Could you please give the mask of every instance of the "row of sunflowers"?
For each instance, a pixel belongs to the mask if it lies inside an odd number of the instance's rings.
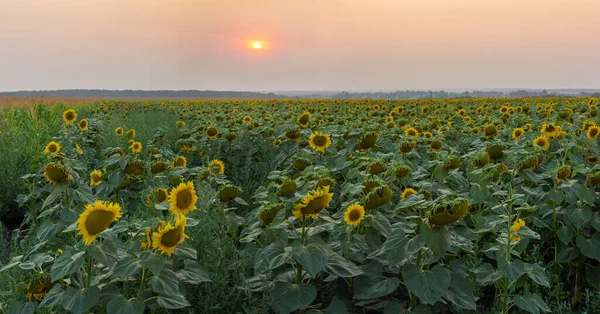
[[[211,275],[199,265],[204,255],[189,243],[187,231],[209,217],[218,221],[219,230],[208,236],[228,239],[255,267],[236,288],[247,293],[268,296],[272,312],[351,313],[357,312],[412,313],[551,312],[555,308],[557,288],[568,295],[570,309],[585,309],[584,292],[597,288],[600,256],[600,214],[597,210],[596,187],[600,182],[597,100],[588,98],[535,98],[521,99],[330,100],[186,101],[142,102],[107,101],[93,105],[85,118],[71,108],[63,113],[64,128],[44,148],[46,159],[37,172],[21,177],[31,189],[17,200],[27,215],[22,227],[39,242],[25,253],[12,258],[0,271],[17,267],[31,274],[23,286],[23,303],[12,306],[19,311],[139,313],[190,308],[185,286],[209,284]],[[128,126],[133,116],[174,116],[173,124],[146,124],[143,130]]]

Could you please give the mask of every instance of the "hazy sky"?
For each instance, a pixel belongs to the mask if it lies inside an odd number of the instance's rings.
[[[229,90],[333,90],[479,88],[600,88],[600,0],[195,0],[0,0],[0,90],[89,88],[122,89],[206,89]],[[253,50],[248,47],[248,40],[263,40],[266,49]]]

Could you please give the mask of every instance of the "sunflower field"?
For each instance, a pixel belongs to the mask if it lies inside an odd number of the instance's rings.
[[[23,222],[12,229],[0,226],[0,242],[5,249],[0,256],[0,312],[9,313],[494,313],[600,313],[600,214],[597,187],[600,183],[600,119],[597,115],[598,100],[590,98],[531,98],[410,100],[308,100],[102,101],[73,107],[37,108],[34,114],[18,109],[0,110],[1,159],[10,171],[0,174],[7,191],[0,206],[1,219],[21,217]]]

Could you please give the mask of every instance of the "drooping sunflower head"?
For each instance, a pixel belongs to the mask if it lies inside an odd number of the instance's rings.
[[[183,167],[184,169],[187,165],[187,158],[184,156],[178,156],[174,158],[172,164],[172,168],[179,167]]]
[[[404,165],[400,165],[395,168],[395,172],[396,178],[401,179],[407,177],[411,174],[412,171],[410,167]]]
[[[34,300],[42,300],[48,293],[53,286],[52,282],[46,278],[39,278],[31,281],[25,286],[26,296],[29,301]]]
[[[87,119],[82,119],[78,124],[78,128],[82,131],[87,131],[88,129],[89,123]]]
[[[134,141],[133,143],[132,141],[130,148],[133,153],[140,153],[142,149],[142,143],[140,142]]]
[[[525,132],[523,128],[521,128],[517,127],[519,128],[514,128],[512,132],[512,138],[513,140],[517,140],[521,138]]]
[[[58,164],[50,163],[45,166],[43,171],[46,178],[49,183],[54,184],[62,182],[73,179],[71,175],[66,168]]]
[[[547,124],[543,124],[541,128],[541,133],[547,136],[551,137],[558,131],[557,126],[553,123],[545,123]]]
[[[216,176],[217,175],[224,174],[225,167],[223,162],[217,159],[214,159],[209,165],[210,170],[212,174]]]
[[[430,149],[435,152],[439,151],[441,150],[443,145],[441,141],[439,140],[433,140],[430,145]]]
[[[571,175],[571,167],[567,165],[563,165],[563,166],[557,169],[555,179],[556,177],[556,182],[558,182],[568,180]]]
[[[309,159],[302,157],[298,156],[294,156],[293,158],[292,156],[292,164],[293,168],[301,172],[305,170],[308,166],[312,165],[312,163]]]
[[[48,153],[55,154],[56,154],[60,152],[61,148],[60,144],[58,142],[54,141],[50,141],[45,147],[44,152],[46,154],[50,154]]]
[[[411,188],[405,188],[402,193],[401,197],[403,200],[409,197],[410,196],[418,194],[418,193],[415,189]]]
[[[590,155],[586,157],[586,163],[591,164],[595,164],[599,162],[600,162],[600,158],[599,160],[596,156],[592,155]]]
[[[277,193],[280,196],[285,197],[289,197],[293,195],[297,190],[297,185],[296,181],[291,179],[286,179],[288,180],[284,180],[278,188]]]
[[[115,134],[118,136],[122,136],[124,133],[124,129],[121,127],[117,127],[115,130]]]
[[[122,216],[121,208],[119,204],[104,202],[98,200],[93,204],[86,205],[83,213],[81,213],[77,221],[77,230],[79,231],[78,235],[81,235],[86,246],[91,244],[99,234],[105,230],[115,221]]]
[[[501,159],[504,155],[504,151],[506,148],[504,145],[500,144],[493,144],[486,147],[486,152],[492,161],[497,161]]]
[[[377,175],[383,173],[385,173],[387,170],[387,166],[383,163],[378,161],[374,161],[376,162],[373,162],[368,165],[366,170],[367,172],[368,173],[372,175]]]
[[[490,181],[497,181],[504,172],[505,174],[509,170],[507,165],[503,163],[497,163],[490,171],[488,177]]]
[[[445,170],[450,170],[457,169],[460,167],[461,163],[460,159],[458,156],[454,155],[450,155],[443,161],[442,166],[442,168]]]
[[[160,204],[165,202],[169,200],[169,192],[164,188],[158,188],[154,190],[154,193],[158,204]]]
[[[490,162],[490,158],[488,154],[485,152],[481,152],[473,158],[473,162],[472,163],[474,166],[479,168],[482,167],[486,165]]]
[[[586,182],[592,186],[593,187],[598,186],[596,185],[600,184],[600,170],[596,169],[594,170],[592,170],[586,177]]]
[[[316,132],[312,134],[311,134],[309,138],[309,146],[318,152],[323,152],[332,144],[331,137],[329,134],[325,134],[320,132]]]
[[[63,119],[66,124],[72,124],[77,118],[77,113],[72,109],[68,109],[63,112]]]
[[[302,134],[300,130],[296,128],[292,129],[291,129],[285,132],[284,137],[289,141],[298,141],[300,138]]]
[[[269,226],[271,225],[274,219],[277,215],[279,211],[285,207],[285,203],[281,202],[282,203],[272,204],[270,205],[265,207],[260,213],[259,217],[259,221],[263,223],[264,225]]]
[[[103,175],[102,171],[98,170],[93,170],[90,174],[90,185],[92,186],[96,186],[100,185],[103,181],[101,179],[102,173]]]
[[[404,140],[401,142],[400,143],[398,148],[401,153],[408,153],[412,151],[415,147],[417,142],[408,140]]]
[[[242,193],[242,189],[240,187],[233,185],[224,185],[219,188],[218,193],[219,200],[224,203],[226,203],[233,200],[237,197]]]
[[[186,183],[181,183],[170,191],[169,196],[170,207],[169,209],[173,214],[177,216],[182,215],[187,215],[189,212],[197,209],[196,204],[198,198],[195,190],[194,183],[190,181]]]
[[[334,179],[330,177],[326,177],[319,179],[315,184],[314,189],[324,188],[326,186],[333,187],[336,183],[335,179]]]
[[[376,144],[379,137],[379,134],[375,132],[370,132],[366,134],[365,134],[361,140],[360,139],[359,145],[361,149],[369,149],[371,148]]]
[[[381,186],[374,188],[369,192],[365,198],[365,209],[373,209],[384,205],[391,201],[392,197],[392,191],[390,187],[386,185],[381,185]]]
[[[452,200],[448,201],[443,201],[435,205],[430,209],[429,214],[428,220],[429,224],[437,226],[443,226],[458,221],[464,217],[467,213],[469,208],[469,204],[467,200],[461,197],[457,197]]]
[[[129,129],[129,131],[128,129],[126,133],[128,137],[128,138],[132,140],[135,139],[136,133],[137,132],[133,129]]]
[[[150,169],[151,173],[156,174],[160,173],[168,169],[169,165],[168,163],[160,161],[159,161],[152,164]]]
[[[170,257],[174,252],[177,246],[181,244],[187,236],[185,233],[186,216],[180,215],[177,218],[175,225],[171,225],[171,223],[167,223],[167,225],[163,226],[157,227],[157,231],[152,233],[152,247],[156,250],[161,252],[161,255],[166,253]]]
[[[533,154],[521,159],[517,162],[515,166],[515,170],[520,171],[528,169],[534,169],[540,164],[539,159],[537,154]]]
[[[310,119],[311,118],[311,114],[309,112],[305,111],[297,117],[296,122],[299,125],[303,128],[307,127]]]
[[[361,205],[357,203],[355,203],[349,206],[348,206],[344,214],[344,220],[348,225],[355,226],[359,224],[364,219],[365,215],[365,208]]]
[[[484,129],[483,134],[485,139],[491,139],[497,137],[499,133],[497,127],[494,125],[487,125]]]
[[[533,140],[533,145],[538,147],[542,149],[543,150],[547,150],[550,146],[550,142],[549,138],[543,135],[539,135],[536,139]]]
[[[217,127],[211,126],[206,130],[206,134],[207,138],[212,139],[216,139],[219,134],[219,130]]]
[[[300,217],[307,216],[314,218],[316,218],[321,211],[328,206],[332,199],[333,193],[328,192],[331,187],[327,186],[320,189],[314,190],[310,192],[295,205],[293,215],[298,218]]]
[[[143,174],[145,169],[145,163],[142,161],[137,160],[139,161],[132,161],[128,162],[124,170],[126,174],[130,176],[137,177]]]

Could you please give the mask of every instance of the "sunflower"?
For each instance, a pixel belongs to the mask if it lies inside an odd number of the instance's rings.
[[[133,153],[140,153],[142,149],[142,144],[141,142],[133,141],[131,144],[130,148]]]
[[[263,223],[264,225],[269,226],[277,215],[279,211],[285,207],[285,203],[278,203],[276,204],[272,204],[266,207],[260,212],[259,217],[259,221]]]
[[[63,167],[59,165],[51,163],[45,166],[43,172],[44,170],[44,175],[49,183],[54,184],[66,181],[67,180],[72,180],[73,178],[69,172]]]
[[[239,196],[242,192],[241,188],[234,185],[224,185],[219,188],[218,193],[217,192],[220,201],[224,203],[226,203],[233,200]]]
[[[414,128],[409,126],[410,127],[407,127],[405,131],[405,135],[408,137],[411,137],[415,139],[419,137],[419,131]]]
[[[520,237],[516,235],[513,234],[513,232],[515,233],[519,231],[520,229],[526,225],[524,221],[523,220],[519,218],[512,224],[511,228],[510,228],[512,232],[511,231],[510,238],[511,240],[520,241]]]
[[[306,128],[312,115],[308,112],[305,111],[297,117],[296,122],[299,125],[303,128]]]
[[[567,180],[571,175],[571,170],[570,166],[566,165],[565,165],[557,169],[555,177],[557,183],[561,181]]]
[[[375,187],[366,195],[365,200],[365,208],[369,209],[373,209],[384,205],[391,201],[393,195],[390,187],[386,185],[380,185]]]
[[[141,244],[141,249],[144,250],[148,249],[152,247],[152,235],[153,233],[151,229],[146,229],[145,232],[145,242],[144,240]]]
[[[439,140],[433,140],[430,145],[430,149],[435,152],[440,151],[442,148],[442,142]]]
[[[344,221],[349,225],[355,226],[359,224],[364,219],[365,215],[365,210],[363,206],[359,204],[355,203],[347,207],[347,208],[344,215]]]
[[[77,152],[79,155],[83,155],[84,153],[84,152],[79,145],[77,145],[77,143],[75,148]]]
[[[314,132],[316,133],[311,134],[309,138],[309,146],[318,152],[324,152],[332,143],[330,135],[318,132]]]
[[[533,140],[533,145],[536,146],[540,147],[541,149],[546,150],[549,148],[550,144],[549,138],[543,135],[539,136]]]
[[[554,123],[546,123],[548,124],[543,124],[541,128],[541,132],[542,134],[547,136],[550,137],[554,136],[556,132],[560,131]]]
[[[118,136],[122,136],[124,133],[124,129],[121,127],[117,127],[115,130],[115,134]]]
[[[298,141],[302,135],[299,129],[292,129],[285,132],[284,137],[289,141]]]
[[[219,129],[216,127],[209,127],[206,132],[206,134],[207,138],[212,139],[216,139],[219,134]]]
[[[90,174],[90,186],[96,186],[100,185],[103,181],[102,182],[101,177],[103,173],[99,170],[93,170]]]
[[[276,138],[278,139],[275,139],[272,143],[274,147],[278,147],[283,142],[280,138]]]
[[[403,178],[408,177],[411,173],[412,171],[410,167],[401,165],[401,166],[396,167],[394,171],[395,171],[396,178],[400,179]]]
[[[418,193],[415,189],[411,188],[405,188],[402,193],[401,196],[401,197],[403,200],[409,197],[409,196],[418,194]]]
[[[332,199],[333,193],[329,193],[330,186],[326,186],[326,187],[311,191],[295,205],[293,215],[298,218],[300,217],[307,216],[314,218],[316,218],[321,211],[328,206]]]
[[[217,159],[214,159],[209,165],[211,172],[214,175],[224,174],[225,167],[223,162]]]
[[[162,188],[158,188],[154,190],[154,192],[155,196],[158,203],[159,204],[163,203],[169,200],[169,193],[166,189]]]
[[[186,123],[183,121],[176,121],[176,128],[180,129],[184,127],[185,127]]]
[[[523,128],[516,127],[518,128],[514,128],[512,132],[512,138],[513,140],[517,140],[521,138],[521,137],[525,132]]]
[[[591,164],[595,164],[599,162],[599,160],[596,156],[592,155],[586,157],[586,163]]]
[[[82,119],[78,124],[79,129],[82,131],[87,131],[89,124],[87,119]]]
[[[465,198],[459,197],[455,199],[450,201],[443,201],[436,205],[430,209],[429,214],[428,220],[429,224],[437,226],[444,226],[454,222],[458,221],[464,217],[468,213],[469,205],[468,201]]]
[[[491,139],[497,137],[499,133],[497,127],[494,125],[487,125],[484,129],[483,134],[484,132],[484,138],[487,139]]]
[[[100,233],[107,229],[112,223],[122,216],[121,208],[119,204],[97,201],[93,205],[89,204],[85,206],[85,211],[81,213],[77,221],[77,230],[80,232],[77,234],[83,236],[83,241],[86,246],[90,245]]]
[[[28,300],[42,300],[48,293],[53,286],[50,280],[44,278],[40,278],[31,281],[27,284],[25,288],[26,292],[26,296]]]
[[[77,117],[77,113],[73,109],[69,109],[63,112],[63,119],[66,124],[71,124],[75,121]]]
[[[135,139],[136,133],[137,132],[133,129],[129,129],[126,133],[130,140],[131,138],[131,140]]]
[[[373,147],[376,143],[379,137],[379,134],[375,132],[370,132],[366,134],[365,134],[361,140],[360,139],[359,145],[361,149],[369,149]]]
[[[51,141],[45,146],[44,153],[47,154],[51,153],[53,154],[57,154],[61,149],[61,147],[59,143],[55,141]]]
[[[247,115],[243,117],[242,122],[244,123],[248,123],[252,122],[253,118]]]
[[[297,190],[297,182],[291,179],[286,179],[288,180],[283,181],[279,187],[277,191],[278,195],[284,197],[289,197],[293,195]]]
[[[600,127],[594,125],[589,127],[586,133],[587,138],[590,140],[596,140],[596,139],[600,133]]]
[[[198,198],[192,181],[185,183],[180,183],[177,187],[172,189],[169,196],[170,207],[169,209],[173,214],[178,215],[185,215],[189,212],[197,209],[196,204]]]
[[[160,226],[157,231],[152,233],[152,245],[153,249],[160,251],[161,255],[165,253],[170,257],[174,252],[177,246],[183,242],[185,238],[189,238],[185,233],[186,216],[179,215],[174,226],[169,223],[165,226]]]
[[[187,164],[187,160],[186,157],[182,156],[178,156],[176,157],[175,157],[172,163],[172,168],[179,167],[181,167],[186,168]]]

